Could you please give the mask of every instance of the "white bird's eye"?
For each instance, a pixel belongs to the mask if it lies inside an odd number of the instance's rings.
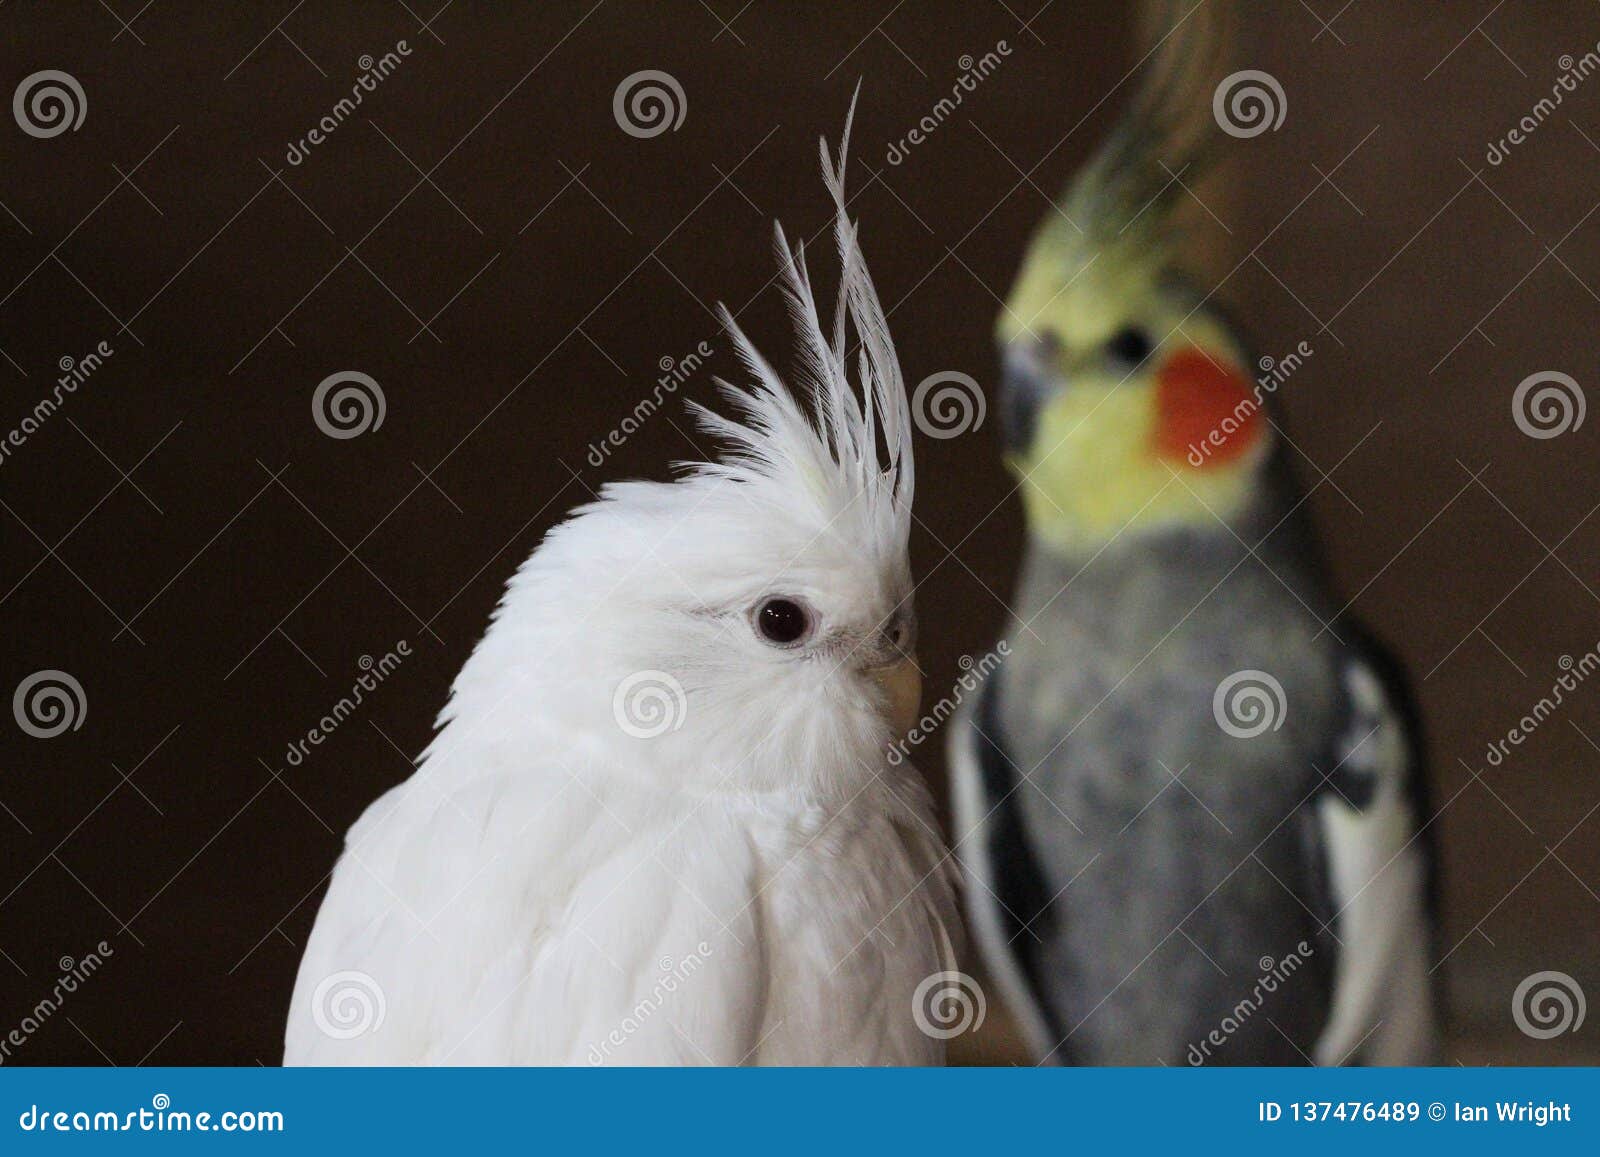
[[[755,610],[752,621],[756,631],[763,641],[777,647],[792,647],[803,641],[812,631],[814,616],[804,603],[791,597],[776,596],[762,601]]]

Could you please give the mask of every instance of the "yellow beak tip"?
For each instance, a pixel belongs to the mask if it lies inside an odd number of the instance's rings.
[[[921,673],[913,657],[876,671],[874,678],[885,695],[888,719],[898,738],[909,732],[916,723],[921,703]]]

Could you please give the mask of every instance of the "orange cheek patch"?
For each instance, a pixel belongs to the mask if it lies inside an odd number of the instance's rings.
[[[1157,375],[1157,398],[1154,449],[1161,458],[1198,467],[1235,459],[1254,445],[1260,435],[1261,414],[1249,379],[1191,347],[1176,352],[1162,364]]]

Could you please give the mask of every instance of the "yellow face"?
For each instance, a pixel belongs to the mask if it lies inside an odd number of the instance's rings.
[[[1063,277],[1063,254],[1037,244],[1023,270],[999,326],[1006,371],[1005,400],[1011,445],[1006,459],[1018,478],[1031,532],[1070,554],[1092,552],[1121,534],[1174,525],[1202,525],[1231,518],[1247,503],[1267,447],[1269,429],[1239,344],[1219,319],[1158,284],[1154,271],[1119,261],[1081,263]]]

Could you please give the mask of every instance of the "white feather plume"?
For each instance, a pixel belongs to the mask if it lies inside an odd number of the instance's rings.
[[[836,162],[823,138],[820,149],[824,179],[835,202],[834,232],[840,259],[840,282],[831,330],[824,333],[802,244],[791,247],[781,225],[775,225],[775,247],[783,290],[799,339],[799,375],[810,413],[721,305],[718,314],[754,384],[744,389],[719,378],[716,382],[743,418],[739,422],[690,401],[700,425],[731,447],[719,462],[684,464],[694,476],[736,480],[760,491],[774,491],[786,506],[805,495],[815,504],[819,528],[836,523],[849,512],[853,523],[865,527],[880,558],[905,554],[915,485],[910,416],[901,371],[879,298],[871,280],[845,198],[845,178],[849,136],[855,108],[853,98]],[[854,354],[857,384],[852,383],[849,366]],[[857,348],[846,347],[852,334]]]

